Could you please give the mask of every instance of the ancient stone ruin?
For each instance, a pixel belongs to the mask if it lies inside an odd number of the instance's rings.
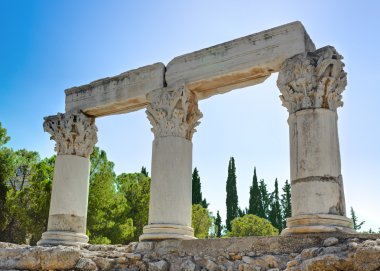
[[[341,55],[331,46],[316,49],[301,23],[295,22],[174,58],[166,65],[158,63],[66,90],[66,113],[45,117],[44,128],[56,143],[57,156],[56,160],[48,226],[38,245],[51,247],[31,247],[2,244],[0,251],[0,269],[34,269],[53,270],[68,269],[91,270],[294,270],[380,270],[380,235],[356,235],[346,214],[337,125],[337,108],[343,105],[342,94],[347,82]],[[210,240],[195,240],[191,223],[191,202],[192,138],[202,116],[198,101],[236,89],[261,83],[273,73],[279,73],[277,82],[282,103],[289,113],[290,168],[292,195],[292,217],[287,220],[287,227],[279,237],[257,237]],[[95,246],[87,244],[86,225],[90,162],[89,157],[97,140],[96,117],[132,112],[145,108],[153,133],[149,223],[145,226],[139,242],[125,246]],[[18,255],[23,255],[30,261],[27,265]],[[69,245],[75,248],[55,247],[58,245]]]
[[[40,245],[78,245],[87,243],[86,223],[89,171],[89,156],[97,139],[96,117],[130,112],[145,108],[154,134],[152,157],[149,222],[139,240],[184,239],[193,239],[194,235],[191,226],[191,199],[192,137],[202,115],[197,101],[240,88],[261,83],[273,73],[279,72],[277,84],[280,91],[282,104],[289,111],[290,165],[292,191],[292,217],[288,219],[287,228],[281,234],[331,232],[341,231],[352,232],[349,220],[346,216],[337,127],[337,108],[343,105],[341,94],[346,86],[346,74],[343,69],[342,56],[330,45],[317,50],[300,22],[292,23],[174,58],[166,67],[161,62],[123,73],[117,76],[98,80],[87,85],[66,90],[66,113],[45,117],[44,128],[56,142],[57,153],[48,229],[41,238]]]

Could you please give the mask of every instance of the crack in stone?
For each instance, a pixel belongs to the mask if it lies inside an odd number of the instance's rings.
[[[291,185],[294,185],[299,183],[310,182],[331,182],[336,183],[341,186],[342,184],[341,178],[342,179],[341,175],[337,177],[327,176],[312,176],[304,178],[301,178],[294,180],[291,181]]]

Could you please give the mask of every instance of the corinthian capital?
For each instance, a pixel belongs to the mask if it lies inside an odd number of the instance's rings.
[[[147,94],[147,99],[149,103],[146,110],[147,116],[152,126],[153,126],[152,131],[156,137],[169,136],[173,136],[182,137],[191,140],[195,131],[195,127],[199,124],[198,120],[202,117],[202,115],[198,108],[197,97],[183,85],[175,88],[164,88],[153,91]]]
[[[287,60],[283,63],[278,77],[277,84],[282,94],[280,97],[284,106],[288,109],[289,113],[293,113],[300,110],[310,108],[325,108],[335,111],[338,107],[343,105],[341,94],[347,85],[346,73],[343,69],[344,65],[342,61],[343,57],[336,51],[334,47],[327,46],[315,51],[297,55]]]
[[[58,155],[75,155],[85,157],[89,157],[93,150],[93,146],[97,143],[97,128],[95,124],[94,118],[88,117],[80,112],[71,112],[63,114],[58,114],[54,116],[45,117],[43,126],[45,131],[51,134],[51,139],[56,141],[55,149]]]

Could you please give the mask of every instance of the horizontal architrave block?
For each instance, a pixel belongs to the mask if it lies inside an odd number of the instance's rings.
[[[166,68],[161,62],[126,72],[119,75],[98,80],[86,85],[71,88],[66,90],[66,112],[80,110],[89,115],[95,117],[132,112],[143,108],[147,106],[146,94],[153,90],[165,87],[173,87],[184,84],[197,95],[198,99],[204,99],[214,95],[224,93],[231,90],[261,83],[273,73],[278,72],[284,60],[297,54],[316,50],[314,45],[300,22],[295,22],[234,40],[195,52],[177,57],[170,61]]]
[[[146,66],[123,73],[119,75],[98,80],[86,85],[75,87],[65,90],[66,98],[66,112],[76,110],[80,110],[89,115],[97,117],[108,115],[132,112],[145,107],[147,103],[145,96],[148,92],[164,87],[164,80],[165,66],[161,63],[157,63],[152,65]]]
[[[271,73],[278,72],[284,60],[297,54],[309,51],[314,51],[315,47],[304,28],[300,22],[295,22],[244,37],[174,58],[167,66],[167,70],[165,76],[167,84],[170,87],[181,83],[185,83],[189,89],[195,92],[199,99],[204,99],[216,94],[224,93],[233,89],[254,85],[263,82]]]

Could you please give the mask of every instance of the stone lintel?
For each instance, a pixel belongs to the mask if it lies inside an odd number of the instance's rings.
[[[66,112],[81,110],[87,115],[95,117],[132,112],[143,108],[147,106],[146,94],[152,91],[166,86],[175,87],[184,83],[188,89],[196,94],[199,99],[203,99],[238,88],[259,84],[269,77],[271,73],[278,72],[282,63],[287,59],[298,54],[315,50],[315,47],[300,21],[287,24],[251,35],[174,58],[166,67],[162,63],[158,63],[132,70],[113,77],[104,78],[82,86],[66,89]]]
[[[189,89],[197,94],[199,99],[204,99],[216,94],[224,93],[233,89],[254,85],[262,82],[269,77],[271,73],[278,72],[284,60],[297,54],[315,50],[315,46],[309,37],[303,26],[300,22],[294,22],[227,42],[191,53],[176,57],[168,64],[165,78],[168,86],[174,86],[181,82],[186,83]]]
[[[147,103],[145,96],[148,92],[164,87],[164,80],[165,66],[161,63],[154,63],[156,64],[146,66],[133,70],[128,71],[116,76],[104,78],[82,86],[72,88],[65,90],[66,98],[66,112],[77,110],[81,110],[88,115],[96,117],[115,114],[126,113],[138,110],[145,107]]]

